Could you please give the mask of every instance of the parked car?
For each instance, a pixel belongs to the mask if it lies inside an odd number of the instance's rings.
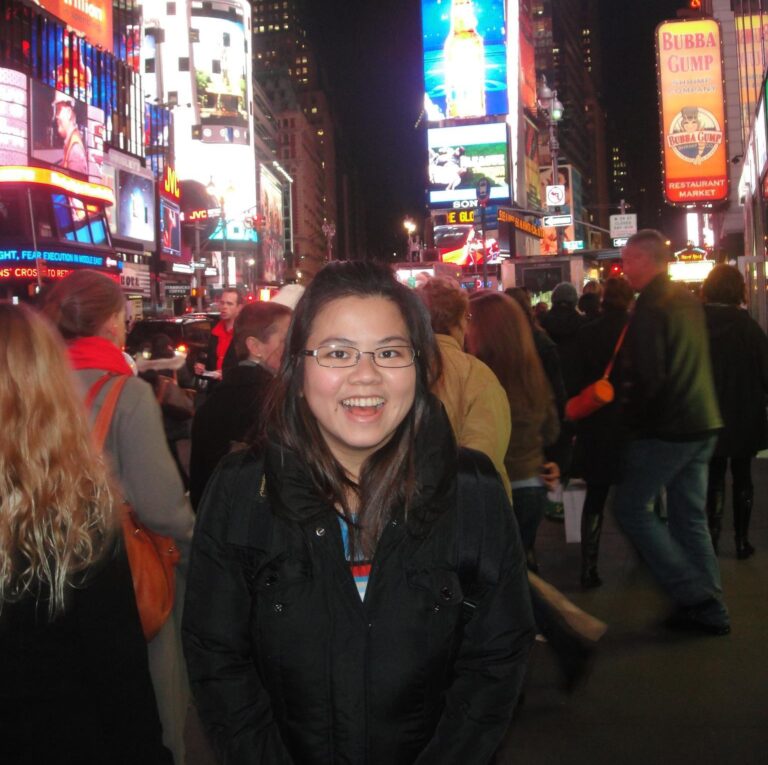
[[[204,362],[207,351],[211,330],[217,321],[206,314],[187,314],[182,316],[146,318],[137,321],[127,336],[125,351],[131,355],[149,354],[153,337],[159,334],[167,335],[171,340],[175,350],[187,355],[187,365],[190,369],[198,360]]]

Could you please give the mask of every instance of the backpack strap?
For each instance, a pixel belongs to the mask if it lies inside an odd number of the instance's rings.
[[[119,397],[128,379],[127,375],[118,376],[116,381],[108,391],[103,404],[97,416],[92,429],[93,438],[98,448],[102,449],[107,436]],[[87,406],[91,408],[98,392],[102,389],[108,380],[116,376],[108,373],[94,383],[90,390],[86,399]]]
[[[481,555],[484,529],[485,493],[477,459],[472,450],[460,448],[458,453],[457,504],[456,528],[457,542],[457,571],[464,595],[462,606],[464,623],[468,622],[472,617],[477,607],[479,599],[485,591],[485,583],[493,579],[484,569],[485,564]]]

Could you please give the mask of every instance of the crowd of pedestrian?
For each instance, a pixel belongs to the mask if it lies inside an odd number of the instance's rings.
[[[754,497],[749,462],[767,444],[768,338],[745,311],[744,279],[732,265],[715,266],[698,296],[666,277],[669,249],[660,232],[645,230],[631,237],[623,251],[624,278],[554,287],[550,309],[534,308],[526,290],[466,292],[448,278],[432,277],[413,290],[399,283],[388,267],[363,260],[329,264],[298,297],[245,305],[237,290],[226,289],[207,355],[192,369],[164,336],[155,337],[149,359],[125,359],[125,298],[116,282],[91,270],[74,271],[47,293],[41,309],[0,304],[0,404],[9,437],[0,445],[0,719],[11,722],[0,741],[0,760],[10,762],[185,763],[184,725],[191,702],[222,763],[489,763],[521,701],[529,652],[537,634],[553,648],[567,692],[583,681],[604,625],[575,607],[540,577],[534,546],[551,491],[579,476],[587,485],[581,519],[582,587],[600,587],[599,538],[607,506],[671,601],[667,627],[723,636],[732,629],[716,558],[724,521],[727,468],[731,468],[734,537],[739,560],[755,554],[748,535]],[[173,595],[157,629],[148,635],[144,609],[153,595],[141,590],[128,533],[144,534],[156,557],[174,553],[166,586]],[[586,410],[570,405],[599,380],[612,392]]]

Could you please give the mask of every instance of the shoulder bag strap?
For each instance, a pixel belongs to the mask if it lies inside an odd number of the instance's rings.
[[[107,382],[115,376],[113,373],[107,372],[98,379],[90,388],[86,396],[85,403],[86,409],[90,411],[96,398]]]
[[[616,358],[621,347],[627,331],[628,330],[629,322],[627,322],[622,329],[616,344],[612,355],[608,363],[604,372],[603,379],[607,379],[609,377],[614,365]]]
[[[98,448],[102,449],[109,429],[119,397],[129,377],[126,375],[118,378],[108,391],[103,404],[95,420],[92,430],[94,440]],[[101,383],[100,388],[104,386],[103,377],[96,384]],[[108,375],[105,377],[114,377],[114,375]]]

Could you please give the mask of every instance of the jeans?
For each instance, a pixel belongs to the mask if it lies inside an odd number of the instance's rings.
[[[677,603],[684,607],[705,604],[699,615],[702,621],[720,623],[728,620],[727,611],[721,600],[722,592],[719,569],[709,533],[706,511],[706,496],[709,460],[715,445],[715,436],[689,442],[671,442],[655,439],[640,439],[626,443],[622,457],[621,481],[617,486],[614,504],[617,520],[636,547],[660,584]],[[654,511],[654,502],[663,487],[667,490],[667,524]]]
[[[537,531],[545,512],[547,499],[547,489],[543,486],[537,487],[527,487],[513,488],[512,493],[513,509],[518,523],[523,549],[527,551],[533,548]]]

